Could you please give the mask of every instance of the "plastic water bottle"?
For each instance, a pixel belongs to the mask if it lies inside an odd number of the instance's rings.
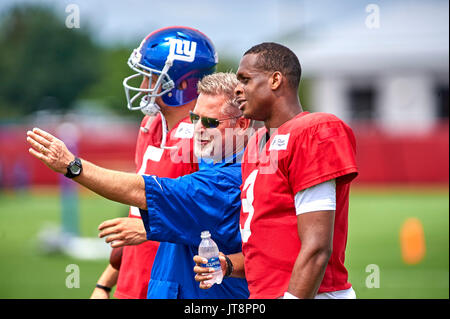
[[[208,259],[207,263],[205,267],[210,268],[214,268],[215,270],[212,274],[213,278],[209,280],[205,281],[205,283],[213,285],[214,283],[221,284],[223,278],[223,274],[219,258],[219,250],[217,244],[211,239],[211,235],[209,231],[202,231],[201,236],[202,240],[199,246],[198,252],[199,256]]]

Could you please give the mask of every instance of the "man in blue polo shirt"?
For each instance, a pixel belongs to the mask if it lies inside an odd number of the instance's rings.
[[[198,84],[199,97],[190,118],[194,125],[194,152],[200,160],[198,172],[174,179],[132,174],[103,169],[87,161],[78,159],[68,151],[63,142],[47,133],[37,129],[27,133],[28,141],[31,145],[30,153],[39,159],[56,172],[66,174],[72,161],[83,167],[73,180],[106,198],[126,204],[139,207],[144,225],[135,225],[127,229],[110,226],[103,229],[101,236],[108,236],[107,242],[121,241],[125,244],[137,244],[147,239],[161,242],[154,263],[157,267],[153,266],[148,292],[148,298],[212,298],[248,298],[249,293],[245,279],[235,278],[225,278],[221,285],[215,285],[209,290],[201,290],[194,278],[193,267],[193,256],[197,254],[201,231],[209,230],[220,251],[226,254],[231,254],[241,251],[241,240],[239,226],[241,171],[240,160],[251,130],[249,120],[241,117],[241,113],[234,101],[234,89],[238,83],[233,73],[218,73],[204,77]],[[145,226],[146,238],[136,228]],[[137,236],[129,236],[130,232]]]
[[[147,299],[164,298],[168,299],[179,298],[248,298],[247,284],[236,278],[226,278],[221,285],[215,285],[208,291],[198,289],[192,272],[193,264],[193,258],[198,252],[201,231],[209,230],[213,239],[226,255],[241,251],[241,240],[238,230],[239,216],[236,212],[240,209],[240,199],[241,169],[240,161],[241,153],[222,162],[209,164],[201,162],[199,171],[176,179],[159,178],[155,176],[144,176],[148,210],[141,210],[141,215],[146,229],[147,239],[159,241],[160,245],[155,259],[160,262],[154,263],[149,284]]]
[[[154,176],[144,176],[148,210],[141,210],[141,215],[146,229],[147,239],[159,241],[160,245],[155,260],[159,261],[153,265],[147,298],[248,298],[246,283],[236,278],[226,278],[221,285],[214,285],[208,292],[199,288],[192,275],[193,256],[197,254],[201,231],[209,230],[212,237],[224,254],[228,254],[241,251],[241,240],[238,227],[239,221],[241,173],[241,160],[245,143],[244,137],[250,121],[240,117],[241,113],[234,103],[233,89],[237,83],[233,74],[218,74],[208,76],[197,86],[200,94],[196,106],[191,114],[191,120],[194,124],[194,154],[200,159],[198,172],[173,179],[161,178]],[[234,130],[243,138],[235,140],[234,147],[228,147],[226,139],[232,135],[226,130]]]

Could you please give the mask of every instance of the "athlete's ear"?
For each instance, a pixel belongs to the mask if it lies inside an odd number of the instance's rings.
[[[241,118],[238,118],[236,124],[236,128],[239,128],[238,134],[240,135],[244,135],[246,131],[250,126],[251,122],[251,120],[243,117],[239,117]]]
[[[178,89],[181,90],[185,90],[187,88],[188,84],[186,80],[184,80],[179,84]]]
[[[272,90],[277,90],[280,86],[283,83],[281,82],[285,79],[284,78],[280,71],[277,71],[273,72],[270,78],[270,86]]]

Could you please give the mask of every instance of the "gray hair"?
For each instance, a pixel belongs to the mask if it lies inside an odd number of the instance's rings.
[[[199,94],[214,95],[220,95],[224,96],[226,102],[223,107],[221,111],[224,115],[231,117],[238,116],[242,113],[239,109],[239,105],[235,102],[235,98],[234,91],[236,87],[239,83],[235,74],[230,72],[219,72],[217,73],[211,74],[204,77],[199,81],[197,86]]]

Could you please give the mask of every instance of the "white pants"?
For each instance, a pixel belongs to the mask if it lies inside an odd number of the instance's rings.
[[[328,292],[317,294],[314,299],[356,299],[356,295],[355,292],[351,286],[349,289],[336,291],[332,292]]]

